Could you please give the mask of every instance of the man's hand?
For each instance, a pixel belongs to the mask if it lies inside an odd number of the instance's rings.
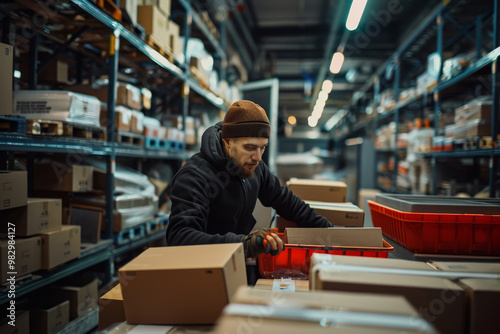
[[[260,227],[256,232],[252,233],[245,237],[243,241],[244,245],[245,253],[247,257],[256,257],[262,253],[266,254],[277,255],[281,253],[285,248],[284,242],[280,239],[276,232],[266,227]]]

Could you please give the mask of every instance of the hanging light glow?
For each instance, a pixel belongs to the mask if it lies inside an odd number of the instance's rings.
[[[325,80],[322,85],[322,91],[326,92],[328,94],[332,91],[333,87],[333,82],[330,80]]]
[[[295,116],[289,116],[288,119],[288,123],[292,125],[294,125],[298,122],[297,121]]]
[[[335,52],[332,58],[332,60],[330,66],[330,71],[334,74],[335,74],[339,73],[344,61],[344,57],[343,53],[339,52]]]
[[[367,0],[353,0],[349,11],[348,17],[346,21],[346,28],[351,31],[355,30],[358,26],[364,10],[367,2]]]

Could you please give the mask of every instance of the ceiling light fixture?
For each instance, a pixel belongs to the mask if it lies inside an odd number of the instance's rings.
[[[317,125],[318,121],[318,119],[312,116],[309,116],[308,119],[308,125],[311,127],[315,127]]]
[[[344,56],[342,52],[337,52],[333,54],[332,60],[330,66],[330,71],[334,74],[335,74],[339,73],[344,61]]]
[[[298,122],[297,121],[295,116],[289,116],[288,119],[288,123],[292,125],[294,125]]]
[[[333,82],[330,80],[324,80],[323,84],[322,85],[322,91],[326,92],[328,94],[332,91],[333,87]]]
[[[367,2],[367,0],[353,0],[351,5],[346,23],[346,28],[351,31],[355,30],[358,26],[364,10]]]

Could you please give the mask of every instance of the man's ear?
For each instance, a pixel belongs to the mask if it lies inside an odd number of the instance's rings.
[[[231,142],[231,138],[223,138],[223,141],[227,149],[228,147],[229,149]]]

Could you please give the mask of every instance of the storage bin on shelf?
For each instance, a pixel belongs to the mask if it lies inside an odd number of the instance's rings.
[[[413,252],[424,254],[476,255],[487,256],[500,255],[500,215],[441,213],[429,213],[400,211],[373,201],[368,200],[374,227],[380,227],[385,235],[394,240]]]
[[[308,279],[311,254],[318,253],[337,255],[353,256],[376,257],[387,258],[389,253],[395,250],[387,241],[383,240],[383,247],[362,247],[307,245],[297,244],[285,244],[285,249],[281,254],[274,256],[267,254],[261,254],[258,258],[257,262],[260,275],[265,278],[273,279],[277,278]],[[283,239],[284,233],[277,233]]]

